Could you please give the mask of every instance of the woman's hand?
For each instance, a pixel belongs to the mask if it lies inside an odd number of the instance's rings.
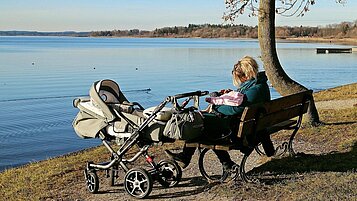
[[[212,110],[213,105],[211,104],[209,104],[207,108],[203,110],[200,111],[203,113],[211,113],[213,109]]]
[[[219,93],[224,94],[228,93],[232,91],[232,89],[223,89],[219,91],[221,92]]]

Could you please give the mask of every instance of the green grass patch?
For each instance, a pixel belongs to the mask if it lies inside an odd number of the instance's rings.
[[[357,107],[352,107],[354,108],[335,110],[319,110],[320,119],[323,123],[323,125],[316,127],[304,127],[300,129],[297,135],[300,136],[304,140],[313,143],[324,144],[328,147],[335,147],[335,150],[342,151],[352,147],[357,140]]]
[[[357,83],[354,83],[350,84],[333,88],[317,92],[318,93],[314,93],[314,100],[317,101],[339,100],[353,99],[357,99]]]
[[[93,160],[93,155],[99,159],[103,158],[104,147],[99,147],[86,150],[76,153],[30,164],[20,167],[6,170],[0,174],[0,186],[2,190],[0,192],[0,197],[5,200],[38,200],[59,198],[60,197],[66,199],[71,199],[71,194],[70,192],[62,194],[63,189],[69,189],[71,188],[66,188],[78,182],[79,178],[83,179],[83,167],[86,161]]]

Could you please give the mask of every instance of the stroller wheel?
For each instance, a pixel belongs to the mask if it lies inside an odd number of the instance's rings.
[[[133,168],[128,171],[125,176],[124,181],[124,187],[127,192],[127,193],[136,198],[144,198],[148,196],[151,192],[152,191],[153,183],[151,176],[147,171],[141,168]]]
[[[167,188],[170,187],[176,186],[180,181],[182,176],[182,171],[180,167],[175,161],[171,160],[163,160],[158,163],[158,170],[160,171],[158,177],[158,181],[162,186]]]
[[[96,172],[92,171],[88,172],[86,169],[85,171],[86,185],[87,189],[89,192],[94,194],[98,192],[99,186],[99,180],[97,175]]]

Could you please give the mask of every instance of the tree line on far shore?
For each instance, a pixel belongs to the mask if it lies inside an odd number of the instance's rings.
[[[190,24],[187,27],[179,26],[159,28],[152,31],[139,30],[139,29],[126,30],[96,31],[90,32],[90,37],[171,37],[188,38],[192,37],[205,38],[258,38],[258,26],[249,26],[241,24],[237,25],[226,25],[204,24],[200,25]],[[337,24],[333,24],[325,26],[309,27],[311,26],[282,26],[276,27],[276,37],[281,38],[308,37],[337,38],[357,38],[357,20],[353,22],[344,22]]]
[[[152,31],[141,30],[137,29],[127,30],[98,31],[86,32],[76,32],[72,31],[60,32],[48,32],[26,31],[0,31],[0,36],[61,36],[84,37],[159,37],[188,38],[192,37],[203,38],[258,38],[258,26],[249,26],[241,24],[237,25],[226,25],[204,24],[199,25],[193,24],[189,24],[187,27],[179,26],[159,28]],[[357,38],[357,19],[353,22],[344,22],[337,24],[333,24],[325,26],[318,26],[314,27],[304,26],[280,26],[275,28],[277,38],[293,38],[304,37],[338,38]]]

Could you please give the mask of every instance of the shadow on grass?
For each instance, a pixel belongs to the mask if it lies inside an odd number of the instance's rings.
[[[345,172],[352,171],[357,169],[357,143],[355,143],[350,152],[341,153],[337,152],[333,152],[323,155],[306,154],[302,153],[297,154],[297,156],[289,157],[278,159],[274,159],[252,170],[251,173],[271,172],[276,175],[281,174],[287,174],[309,172]]]
[[[173,187],[174,191],[173,191],[162,193],[155,195],[149,196],[149,198],[153,199],[158,198],[163,199],[180,198],[180,196],[183,200],[183,197],[194,195],[201,193],[208,190],[217,185],[220,184],[219,182],[215,183],[208,183],[201,175],[197,177],[183,178],[181,182],[175,187]]]
[[[156,193],[150,193],[155,195],[149,195],[149,197],[147,198],[153,199],[158,198],[162,199],[166,199],[184,197],[201,193],[211,188],[220,183],[208,183],[203,177],[199,176],[196,176],[198,177],[182,178],[182,179],[180,183],[176,186],[171,188],[169,192],[165,190],[163,192],[164,187],[163,187],[157,182],[154,183],[153,190]],[[117,183],[114,188],[110,188],[105,190],[101,190],[96,194],[105,194],[110,193],[108,194],[119,193],[126,193],[124,189],[124,187],[123,183]]]

